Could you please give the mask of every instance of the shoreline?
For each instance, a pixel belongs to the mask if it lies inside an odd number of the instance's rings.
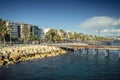
[[[31,45],[27,46],[29,45],[25,45],[23,46],[15,46],[0,48],[0,66],[13,64],[25,61],[37,59],[40,59],[48,57],[54,57],[60,55],[65,54],[68,52],[58,47],[53,46],[41,45]]]

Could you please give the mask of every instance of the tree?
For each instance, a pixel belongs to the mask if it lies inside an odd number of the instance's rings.
[[[74,40],[78,40],[80,35],[79,34],[79,33],[74,32],[73,37]]]
[[[30,26],[23,24],[22,25],[22,35],[23,33],[22,37],[23,36],[24,43],[25,45],[30,35],[30,32],[29,28]]]
[[[51,29],[46,33],[45,38],[47,41],[50,41],[54,42],[60,40],[60,37],[57,30],[53,29]]]
[[[4,41],[4,46],[6,42],[5,39],[5,35],[7,32],[6,22],[1,19],[0,20],[0,31],[1,41],[3,37]]]
[[[60,41],[60,35],[59,35],[57,30],[55,30],[55,36],[54,34],[53,39],[56,43],[56,41]]]
[[[30,41],[34,41],[39,39],[35,36],[33,35],[30,35],[29,38]]]
[[[60,40],[64,40],[65,39],[67,34],[64,30],[60,29],[59,32]]]
[[[7,28],[7,34],[9,31],[10,39],[10,46],[12,42],[11,37],[11,31],[13,30],[13,26],[12,25],[8,25]]]
[[[69,39],[73,39],[73,35],[72,32],[68,32],[67,35]]]

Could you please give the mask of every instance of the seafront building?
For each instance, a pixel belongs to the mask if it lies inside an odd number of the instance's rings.
[[[11,37],[16,37],[16,38],[20,37],[20,25],[21,24],[17,23],[6,21],[6,26],[11,25],[12,26],[12,30],[8,33],[11,34]]]
[[[44,34],[45,34],[51,29],[53,28],[45,28],[44,30]]]
[[[42,29],[37,26],[32,26],[31,29],[32,34],[37,37],[39,38],[43,38],[44,34]]]
[[[37,37],[38,38],[43,38],[43,30],[37,26],[36,26],[29,24],[21,23],[17,23],[6,21],[6,26],[11,25],[12,26],[12,30],[8,33],[11,34],[11,37],[19,38],[30,37],[28,36],[33,35]]]
[[[20,38],[29,37],[31,33],[31,26],[28,24],[21,23],[20,26]]]

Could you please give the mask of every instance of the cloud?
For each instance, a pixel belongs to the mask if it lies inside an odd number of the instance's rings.
[[[105,33],[110,31],[108,29],[105,29],[101,30],[95,30],[95,32],[102,32]]]
[[[120,33],[120,29],[110,29],[112,30],[108,29],[104,29],[102,30],[97,30],[94,32],[106,33]]]
[[[109,27],[114,28],[120,28],[119,25],[120,27],[120,18],[118,19],[116,19],[112,17],[102,16],[97,16],[99,17],[94,17],[90,18],[81,24],[80,23],[80,27],[87,28],[100,29],[104,29]]]

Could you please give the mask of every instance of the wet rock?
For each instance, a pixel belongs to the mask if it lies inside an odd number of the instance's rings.
[[[21,61],[25,61],[26,57],[22,57],[18,60]]]
[[[48,53],[46,56],[48,57],[52,57],[52,54]]]
[[[56,56],[60,54],[57,52],[55,52]]]
[[[4,60],[0,60],[0,66],[4,65],[5,63],[5,61]]]
[[[4,59],[6,65],[13,64],[14,62],[8,59]]]
[[[14,62],[13,61],[9,61],[9,63],[8,61],[6,65],[14,64]]]
[[[51,53],[52,56],[56,56],[54,52]]]
[[[41,58],[45,58],[46,56],[46,54],[40,54]]]
[[[39,53],[38,55],[37,53],[34,57],[34,59],[39,59],[40,57]]]

